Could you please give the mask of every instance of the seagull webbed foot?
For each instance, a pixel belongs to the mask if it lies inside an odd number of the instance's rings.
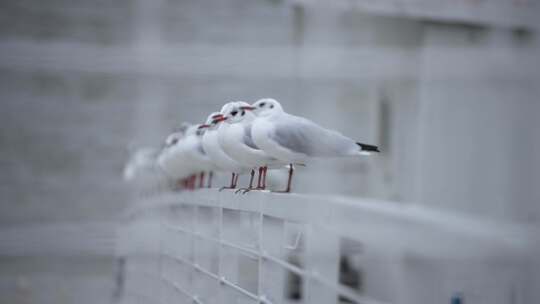
[[[242,192],[242,194],[245,194],[253,190],[260,190],[256,188],[241,188],[236,191],[234,192],[238,194],[238,193]]]
[[[234,187],[229,187],[225,186],[223,187],[222,187],[217,191],[221,192],[222,190],[229,189],[237,189]]]
[[[290,189],[285,189],[287,190],[273,190],[270,192],[275,193],[291,193]]]

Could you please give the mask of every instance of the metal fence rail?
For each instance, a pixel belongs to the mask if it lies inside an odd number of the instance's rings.
[[[535,228],[456,217],[415,207],[385,202],[348,200],[343,198],[257,193],[241,195],[213,190],[202,190],[191,193],[164,196],[143,202],[129,212],[118,234],[118,255],[125,263],[121,270],[121,299],[126,303],[372,303],[445,303],[473,296],[475,303],[487,303],[494,298],[508,299],[509,295],[519,293],[518,299],[525,301],[528,278],[522,267],[538,252],[538,239]],[[464,287],[449,269],[464,268],[470,282]],[[491,274],[489,268],[499,261],[509,265],[503,273]],[[433,278],[446,280],[442,288],[428,289]],[[411,293],[416,283],[426,287]],[[508,303],[498,300],[489,303]],[[486,280],[498,283],[486,284]]]

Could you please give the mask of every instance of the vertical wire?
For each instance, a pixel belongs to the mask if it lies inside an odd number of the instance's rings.
[[[163,244],[164,234],[163,225],[164,215],[160,214],[158,214],[159,220],[158,218],[158,223],[159,227],[158,228],[159,245],[158,252],[158,273],[159,277],[163,277]],[[160,288],[159,289],[158,295],[159,299],[158,300],[160,304],[164,304],[163,285],[164,285],[162,281],[160,281],[159,284]]]
[[[223,284],[222,280],[224,279],[223,267],[222,262],[224,257],[223,256],[223,206],[221,198],[218,196],[218,234],[218,274],[219,278],[218,293],[218,297],[219,303],[224,303],[224,297],[223,293],[224,293],[223,287],[222,289]]]
[[[310,303],[312,283],[311,275],[313,271],[310,259],[312,254],[313,249],[312,240],[312,224],[306,224],[306,238],[305,240],[306,244],[305,249],[306,247],[306,254],[305,252],[306,261],[304,261],[305,271],[302,275],[303,280],[304,284],[302,292],[303,297],[302,300],[303,303]]]
[[[263,270],[264,266],[263,265],[264,261],[262,257],[263,255],[263,242],[264,234],[263,236],[264,229],[263,231],[264,220],[262,199],[259,200],[258,215],[259,219],[258,236],[258,283],[257,294],[261,302],[265,299],[263,287]]]
[[[195,204],[193,212],[194,216],[193,217],[194,219],[192,223],[192,239],[191,258],[191,262],[193,267],[190,270],[191,286],[194,291],[192,294],[193,298],[195,299],[199,298],[198,294],[198,290],[196,290],[197,286],[198,276],[197,272],[195,271],[198,264],[197,254],[198,254],[197,250],[197,246],[198,240],[196,236],[198,234],[199,216],[199,207]]]

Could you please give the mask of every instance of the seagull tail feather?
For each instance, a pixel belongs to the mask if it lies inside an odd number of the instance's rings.
[[[365,144],[357,142],[356,144],[360,147],[360,151],[363,152],[380,152],[379,148],[377,146],[373,145]]]

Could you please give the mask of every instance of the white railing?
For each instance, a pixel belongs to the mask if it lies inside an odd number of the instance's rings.
[[[459,23],[466,23],[502,27],[512,27],[538,29],[538,20],[536,17],[538,13],[538,6],[535,1],[527,0],[462,0],[458,1],[452,0],[382,0],[376,1],[364,0],[342,1],[312,0],[289,0],[289,2],[302,4],[311,6],[334,7],[345,9],[355,10],[376,15],[385,15],[407,17],[411,18]]]
[[[191,193],[171,194],[144,201],[128,212],[118,235],[118,255],[123,261],[119,276],[121,300],[126,303],[407,303],[461,303],[468,300],[475,303],[507,303],[512,296],[514,303],[527,303],[531,271],[522,271],[535,261],[540,243],[537,228],[454,216],[409,205],[387,202],[289,194],[252,193],[241,195],[213,190],[200,190]],[[504,267],[505,271],[498,270],[497,265]]]

